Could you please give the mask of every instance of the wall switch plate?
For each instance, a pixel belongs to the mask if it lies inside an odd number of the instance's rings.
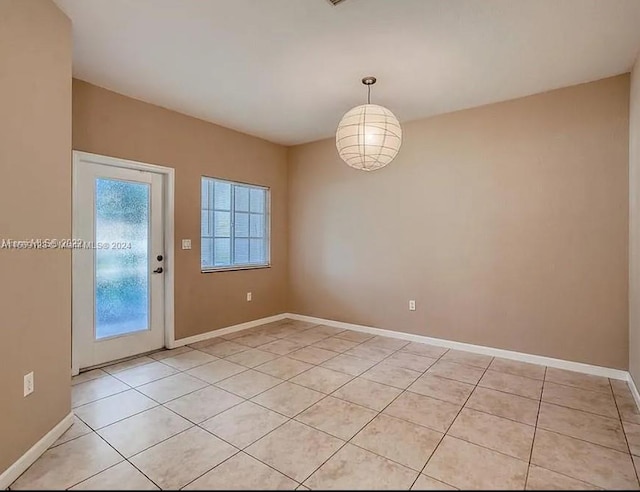
[[[34,374],[35,373],[31,372],[24,376],[24,397],[28,396],[29,394],[33,393],[34,389]]]
[[[409,310],[411,311],[415,311],[416,309],[416,304],[415,300],[410,300],[409,303]]]
[[[192,249],[191,244],[191,240],[189,239],[182,239],[182,249],[184,250],[188,250]]]
[[[251,292],[247,292],[246,299],[247,297],[247,301],[252,301],[252,294]]]

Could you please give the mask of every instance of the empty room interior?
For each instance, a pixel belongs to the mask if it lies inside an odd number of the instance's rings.
[[[0,321],[0,490],[265,490],[463,490],[640,489],[640,0],[0,0]]]

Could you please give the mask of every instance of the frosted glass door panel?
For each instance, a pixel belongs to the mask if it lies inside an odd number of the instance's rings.
[[[146,183],[132,182],[113,179],[95,178],[95,240],[98,247],[95,251],[95,338],[100,339],[133,333],[149,329],[149,277],[150,185]]]

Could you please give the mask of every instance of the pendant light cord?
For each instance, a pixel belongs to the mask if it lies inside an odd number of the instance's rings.
[[[367,85],[368,90],[367,103],[368,104],[370,104],[371,86],[371,85]]]

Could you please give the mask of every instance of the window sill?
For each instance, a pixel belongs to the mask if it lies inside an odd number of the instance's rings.
[[[269,263],[265,265],[258,265],[236,266],[223,267],[211,268],[207,268],[201,269],[201,273],[215,273],[220,272],[241,271],[246,270],[267,269],[272,267]]]

